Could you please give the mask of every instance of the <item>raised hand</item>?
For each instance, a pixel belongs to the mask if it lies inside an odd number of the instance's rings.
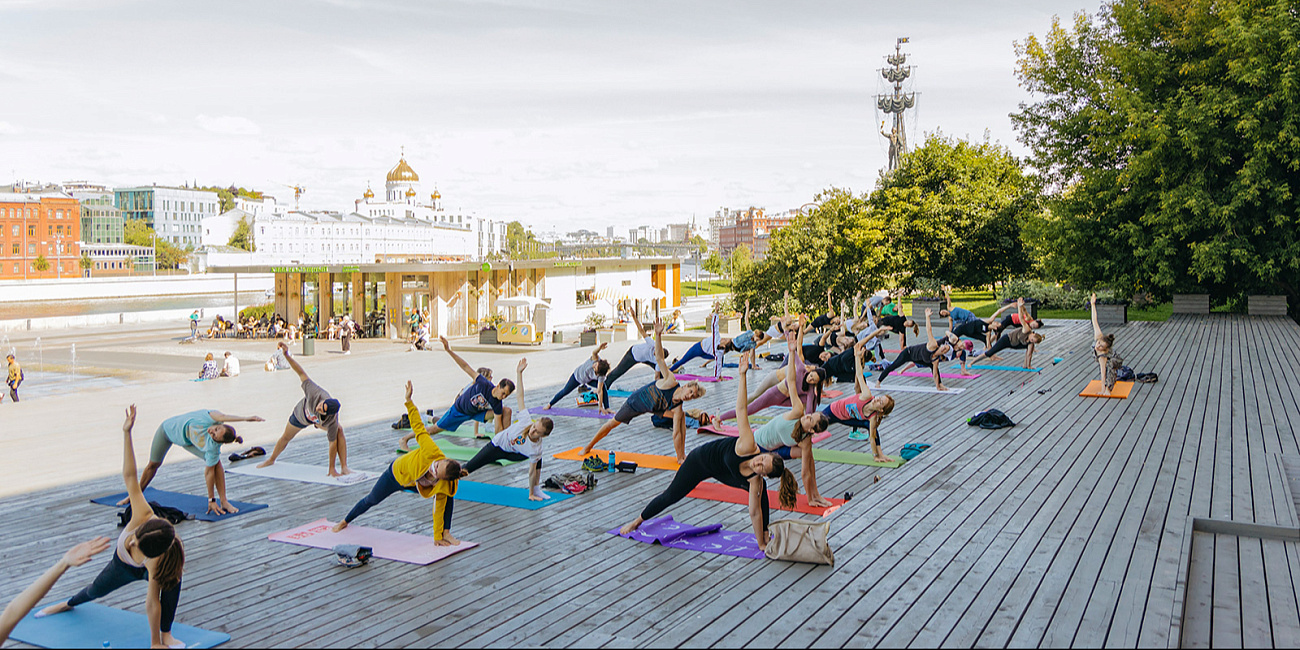
[[[136,418],[137,411],[136,407],[133,403],[125,410],[125,419],[123,425],[123,433],[129,433],[132,431]]]
[[[745,373],[750,369],[751,365],[750,359],[752,355],[752,351],[746,351],[742,353],[738,366],[740,373]]]
[[[413,384],[409,379],[406,383],[405,392],[405,401],[411,401],[413,394]]]
[[[109,548],[111,542],[109,538],[101,536],[78,544],[66,551],[61,561],[69,567],[81,566],[87,562],[95,555]]]
[[[521,358],[517,366],[517,373],[523,373],[527,366],[527,362],[526,358]]]
[[[654,332],[657,338],[663,334],[664,328],[662,321],[657,315],[654,324]]]
[[[443,347],[445,351],[450,352],[451,350],[449,341],[445,337],[440,335],[439,340]]]

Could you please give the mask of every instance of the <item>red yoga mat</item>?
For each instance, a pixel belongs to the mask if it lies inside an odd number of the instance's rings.
[[[686,496],[696,498],[745,505],[749,504],[749,493],[744,490],[709,481],[700,484]],[[798,494],[796,507],[791,511],[807,514],[825,516],[839,509],[847,500],[832,498],[828,499],[833,505],[829,507],[813,507],[809,505],[806,494]],[[777,491],[768,490],[769,505],[774,508],[785,509],[780,505]]]

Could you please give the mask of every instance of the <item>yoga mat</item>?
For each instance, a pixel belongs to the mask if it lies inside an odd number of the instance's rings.
[[[461,462],[468,462],[479,452],[479,448],[471,447],[463,447],[445,441],[436,444],[447,458]],[[494,463],[504,466],[514,464],[521,461],[516,461],[505,459],[497,459]],[[395,450],[398,454],[403,454],[408,453],[396,447]],[[412,447],[414,448],[418,447],[418,443]]]
[[[430,435],[441,435],[465,438],[476,438],[472,421],[471,423],[462,424],[461,427],[454,431],[440,431],[436,433],[430,432]],[[477,436],[478,439],[490,439],[494,433],[492,423],[480,423],[480,436]],[[425,421],[426,428],[431,429],[436,423],[436,419],[432,421]],[[409,431],[409,427],[396,430]]]
[[[151,644],[150,624],[146,615],[117,609],[91,602],[77,606],[71,611],[37,619],[34,611],[21,620],[10,636],[10,640],[44,648],[82,648],[99,650],[103,648],[149,648]],[[231,640],[230,635],[176,623],[170,632],[177,640],[185,643],[187,648],[212,648]]]
[[[971,369],[1011,371],[1020,372],[1041,372],[1041,368],[1026,368],[1013,366],[989,365],[980,364],[969,366]]]
[[[208,502],[206,497],[194,495],[158,490],[151,487],[145,489],[143,493],[146,501],[156,502],[161,505],[176,508],[188,514],[193,515],[196,520],[213,522],[221,521],[255,511],[267,508],[267,504],[256,504],[237,501],[230,501],[240,511],[234,514],[216,515],[207,513]],[[117,502],[127,497],[127,493],[124,492],[92,499],[92,503],[109,506],[116,506]]]
[[[941,379],[967,379],[976,378],[980,376],[977,372],[966,375],[946,373],[940,373]],[[893,375],[909,377],[928,378],[932,378],[932,373],[926,373],[911,371],[906,372],[895,372],[890,374]]]
[[[543,409],[539,409],[535,412],[538,417],[547,415],[573,417],[600,419],[608,420],[613,418],[613,414],[607,415],[603,415],[595,408],[582,409],[576,408],[565,408],[555,407],[548,410]]]
[[[734,379],[733,377],[727,376],[718,377],[689,374],[676,374],[675,376],[677,380],[708,382],[715,382]]]
[[[1112,391],[1108,394],[1104,392],[1104,383],[1100,380],[1092,380],[1078,396],[1120,399],[1128,399],[1135,382],[1129,382],[1117,381]]]
[[[638,468],[645,468],[675,471],[680,467],[675,457],[627,452],[614,452],[616,462],[630,461],[637,463]],[[607,463],[610,450],[595,449],[584,457],[581,446],[552,455],[555,459],[582,461],[586,456],[595,455]]]
[[[950,388],[946,391],[940,391],[933,387],[929,386],[895,385],[882,385],[878,387],[872,385],[871,390],[876,391],[880,390],[898,392],[928,393],[949,394],[959,394],[964,392],[965,388]]]
[[[707,481],[700,484],[686,496],[696,498],[743,505],[749,505],[749,494],[747,490],[735,488],[711,481]],[[813,507],[809,505],[806,494],[799,494],[793,512],[824,516],[836,511],[847,501],[843,499],[827,498],[833,505],[828,507]],[[768,490],[769,504],[771,508],[787,510],[780,505],[777,491]]]
[[[822,391],[822,396],[825,398],[834,399],[843,396],[844,392],[839,390],[833,389],[827,389]]]
[[[504,486],[460,480],[458,486],[455,499],[530,510],[535,510],[570,498],[574,495],[560,493],[548,493],[550,499],[539,501],[530,501],[527,488]]]
[[[893,468],[901,467],[905,462],[900,456],[890,456],[891,461],[887,463],[876,461],[873,454],[856,452],[814,448],[812,457],[819,462],[827,462],[866,466]]]
[[[766,554],[758,546],[753,534],[722,530],[720,524],[701,527],[694,527],[675,522],[670,515],[645,521],[637,530],[624,537],[641,543],[658,544],[666,547],[754,559],[764,559]],[[608,534],[619,535],[619,527],[606,532]]]
[[[606,394],[610,397],[621,397],[625,398],[631,396],[632,392],[633,391],[629,391],[617,389],[608,389]]]
[[[713,424],[699,427],[696,433],[709,433],[733,437],[739,437],[739,432],[738,427],[734,425]],[[812,439],[813,443],[817,443],[825,440],[831,437],[831,433],[829,429],[814,435]]]
[[[432,536],[409,534],[365,527],[352,524],[339,533],[330,532],[334,524],[323,518],[313,522],[285,531],[271,534],[268,538],[272,541],[329,550],[339,544],[368,546],[373,549],[374,557],[419,565],[427,565],[474,547],[478,543],[462,541],[458,546],[437,546]]]
[[[263,460],[259,457],[232,464],[226,469],[227,473],[283,480],[288,480],[336,486],[349,486],[376,480],[383,472],[359,471],[355,470],[350,474],[338,478],[329,476],[326,467],[298,464],[279,461],[267,468],[257,468],[258,463]]]

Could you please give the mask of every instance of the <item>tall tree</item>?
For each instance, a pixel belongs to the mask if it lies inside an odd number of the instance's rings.
[[[818,205],[811,213],[797,217],[787,226],[772,233],[766,257],[741,275],[736,276],[733,291],[737,305],[749,300],[755,315],[761,319],[779,313],[784,292],[791,291],[792,309],[813,310],[824,309],[828,288],[836,299],[850,299],[854,294],[867,288],[880,286],[884,279],[881,269],[885,254],[885,234],[881,223],[871,215],[865,197],[855,196],[846,189],[832,188],[817,195],[814,200]]]
[[[1021,140],[1032,149],[1032,163],[1053,183],[1056,192],[1049,217],[1027,230],[1046,272],[1081,285],[1109,284],[1122,293],[1141,289],[1160,295],[1183,291],[1209,292],[1218,303],[1236,301],[1249,292],[1289,294],[1293,316],[1300,305],[1300,93],[1300,19],[1293,0],[1113,0],[1093,16],[1078,14],[1067,28],[1056,19],[1042,39],[1032,35],[1017,45],[1019,79],[1035,98],[1012,117]]]
[[[898,168],[882,176],[868,201],[875,215],[884,223],[890,251],[885,261],[885,270],[903,287],[915,287],[919,278],[932,278],[960,286],[981,286],[1029,271],[1033,267],[1019,236],[1024,223],[1040,211],[1040,192],[1037,181],[1023,173],[1022,164],[1005,148],[989,142],[976,143],[931,134],[921,146],[903,157]]]
[[[256,251],[252,228],[245,215],[240,219],[233,232],[228,242],[229,246],[252,252]]]
[[[155,247],[156,264],[159,268],[172,269],[178,268],[188,260],[188,251],[178,247],[161,237],[155,237],[155,231],[147,225],[143,219],[127,219],[124,228],[124,243],[131,245],[150,247]]]

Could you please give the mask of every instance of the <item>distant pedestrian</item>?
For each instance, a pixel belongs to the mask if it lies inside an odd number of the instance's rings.
[[[198,335],[198,330],[200,318],[200,314],[199,310],[195,310],[189,317],[190,321],[191,337],[192,339],[196,339]]]
[[[205,358],[198,379],[201,380],[213,379],[219,376],[219,371],[218,369],[212,353],[208,353]]]
[[[354,333],[354,329],[355,325],[349,315],[345,314],[342,321],[340,334],[342,351],[344,355],[350,355],[350,343]]]
[[[24,379],[24,375],[21,366],[17,361],[13,353],[7,355],[8,370],[6,383],[9,389],[9,394],[12,400],[16,403],[20,401],[18,389]]]

